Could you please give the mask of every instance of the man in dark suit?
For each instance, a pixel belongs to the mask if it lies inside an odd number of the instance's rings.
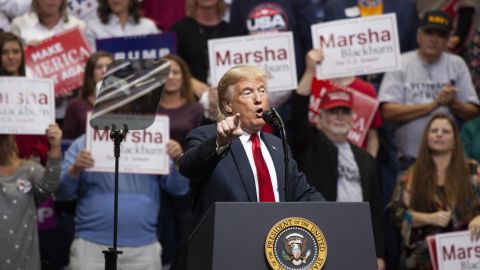
[[[276,137],[260,131],[265,123],[261,114],[269,108],[267,95],[266,72],[258,67],[243,65],[230,69],[221,79],[218,85],[219,108],[226,118],[216,124],[200,127],[191,131],[186,139],[187,144],[185,152],[180,161],[180,172],[192,180],[194,201],[193,211],[196,224],[210,206],[215,202],[277,202],[285,200],[284,191],[284,159],[281,141]],[[323,200],[323,196],[308,184],[303,173],[299,172],[295,161],[289,156],[289,176],[291,194],[287,196],[296,201],[312,201]]]
[[[320,104],[321,111],[317,120],[319,128],[311,126],[308,119],[308,106],[310,98],[311,85],[315,72],[315,66],[323,60],[323,51],[313,49],[306,56],[307,68],[303,75],[296,92],[292,94],[291,111],[291,122],[289,126],[292,132],[289,136],[294,158],[298,161],[299,167],[305,174],[309,183],[324,195],[327,201],[359,202],[364,201],[370,203],[378,269],[385,270],[383,239],[382,211],[379,180],[374,159],[369,153],[348,141],[347,135],[353,124],[353,114],[352,110],[353,96],[349,91],[339,89],[327,91],[322,97]]]

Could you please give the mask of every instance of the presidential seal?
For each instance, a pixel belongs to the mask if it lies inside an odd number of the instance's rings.
[[[270,230],[267,235],[265,243],[265,254],[268,262],[272,269],[277,270],[283,269],[288,270],[299,270],[316,269],[320,270],[323,266],[326,260],[327,254],[327,244],[324,236],[321,230],[311,221],[300,217],[291,217],[282,220],[275,224]]]

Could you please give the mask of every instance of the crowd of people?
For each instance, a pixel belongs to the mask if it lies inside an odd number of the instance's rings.
[[[55,97],[55,123],[51,123],[44,135],[0,134],[0,269],[104,269],[104,251],[110,246],[113,220],[114,173],[89,171],[96,159],[86,147],[87,113],[93,109],[100,83],[114,58],[113,54],[96,50],[96,40],[173,32],[176,36],[177,53],[164,56],[171,66],[157,113],[170,117],[170,139],[166,146],[170,169],[168,175],[119,173],[119,202],[118,247],[123,251],[118,260],[119,269],[140,269],[185,268],[187,237],[213,203],[219,201],[285,202],[283,178],[290,178],[290,199],[296,201],[369,202],[378,270],[433,269],[425,238],[436,233],[469,230],[476,239],[480,238],[480,182],[478,166],[480,159],[480,49],[480,5],[479,1],[455,0],[434,1],[424,0],[161,0],[93,0],[95,12],[78,19],[71,0],[0,0],[0,76],[31,77],[25,65],[25,48],[38,46],[41,41],[76,27],[85,37],[93,52],[86,62],[82,87]],[[312,45],[310,26],[323,21],[396,13],[401,54],[401,69],[384,73],[321,80],[315,76],[315,68],[330,56]],[[209,75],[208,41],[212,39],[292,30],[299,88],[269,93],[267,72],[261,68],[245,65],[233,67],[214,86]],[[59,214],[66,203],[75,210],[62,213],[72,217],[71,234],[65,234],[65,225],[57,221],[58,238],[50,239],[37,230],[36,208],[44,201],[53,198]],[[378,102],[361,145],[352,143],[347,135],[355,126],[355,97],[358,93]],[[275,132],[260,116],[271,107],[277,107],[286,122],[288,142],[290,149],[288,176],[284,175],[283,154],[270,150],[283,148]],[[322,92],[318,110],[310,114],[313,92]],[[70,248],[52,255],[52,250]],[[331,87],[326,91],[320,90],[326,83]],[[171,10],[167,17],[162,9]]]

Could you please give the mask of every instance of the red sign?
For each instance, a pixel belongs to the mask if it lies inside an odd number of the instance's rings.
[[[312,88],[309,107],[309,119],[312,125],[316,125],[315,118],[320,114],[320,101],[322,96],[328,91],[339,88],[344,90],[349,91],[353,94],[353,105],[352,109],[354,118],[353,126],[348,135],[349,141],[358,146],[361,146],[368,132],[368,129],[374,117],[379,104],[377,100],[371,97],[361,93],[351,88],[334,84],[327,80],[320,80],[318,85],[321,87]]]
[[[68,92],[80,87],[83,82],[85,64],[88,58],[92,53],[90,48],[82,34],[78,28],[74,28],[44,40],[36,47],[28,46],[25,51],[25,56],[26,66],[28,70],[34,77],[41,78],[49,78],[53,79],[55,87],[55,95]]]
[[[427,236],[426,239],[429,251],[431,261],[433,270],[437,270],[438,269],[438,265],[436,249],[436,244],[435,235],[429,235],[431,236]]]

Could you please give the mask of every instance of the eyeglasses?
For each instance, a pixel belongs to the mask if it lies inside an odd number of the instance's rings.
[[[325,111],[331,115],[338,115],[340,114],[345,115],[349,115],[353,112],[352,111],[350,108],[346,107],[335,107],[337,108],[333,108]]]

